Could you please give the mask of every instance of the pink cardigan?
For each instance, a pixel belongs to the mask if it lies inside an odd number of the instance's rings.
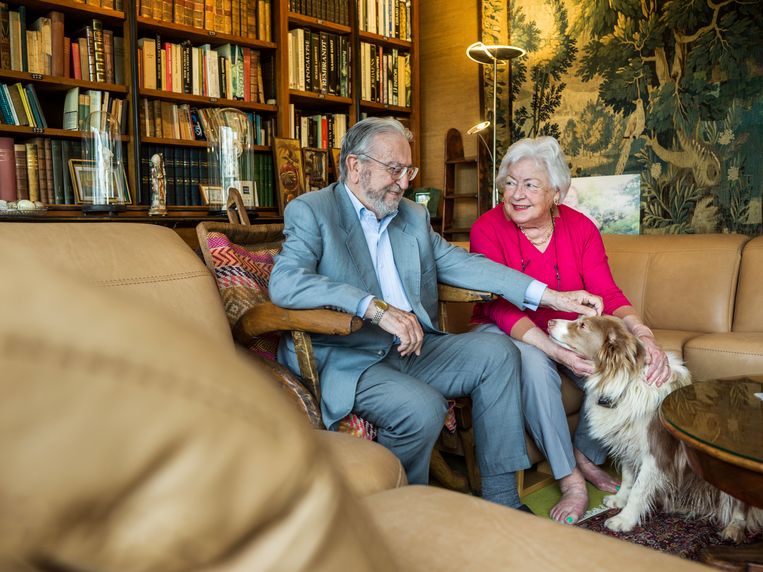
[[[541,253],[519,230],[517,226],[504,215],[503,204],[499,205],[481,216],[472,227],[470,237],[470,252],[483,254],[490,259],[521,271],[557,290],[567,291],[584,289],[603,298],[605,314],[611,314],[619,308],[630,304],[613,279],[600,233],[592,221],[583,214],[564,205],[559,205],[559,215],[555,220],[555,231],[545,252]],[[537,311],[523,310],[502,299],[491,302],[475,305],[472,321],[478,323],[496,323],[505,333],[510,333],[517,321],[526,316],[546,332],[549,319],[575,319],[577,315],[541,307]],[[558,268],[558,279],[555,267],[555,263]]]

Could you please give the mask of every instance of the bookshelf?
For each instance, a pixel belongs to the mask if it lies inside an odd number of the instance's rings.
[[[107,102],[120,101],[125,162],[133,203],[116,220],[143,220],[150,203],[149,155],[164,152],[168,183],[174,185],[165,221],[189,222],[209,217],[197,190],[209,167],[204,162],[208,143],[197,139],[197,131],[212,110],[233,107],[251,116],[256,125],[257,140],[246,152],[251,153],[252,179],[273,176],[272,136],[301,138],[305,146],[314,149],[338,147],[343,132],[362,117],[391,115],[403,121],[419,137],[419,97],[418,0],[206,0],[9,0],[0,3],[0,84],[33,86],[47,125],[17,124],[0,109],[0,140],[12,147],[38,145],[44,161],[46,141],[55,142],[56,154],[65,146],[75,155],[83,132],[65,128],[64,117],[67,95],[75,89],[80,95],[98,91]],[[57,56],[56,72],[49,66],[42,71],[18,64],[19,49],[10,49],[11,40],[19,44],[20,25],[31,31],[34,23],[56,12],[67,48],[49,50]],[[58,175],[49,179],[59,192],[41,196],[48,210],[32,220],[94,220],[98,215],[84,216],[72,192],[64,197],[66,154],[49,166]],[[75,75],[72,50],[88,46],[78,41],[88,27],[106,30],[110,44],[110,76],[87,77],[88,61],[80,56],[80,69]],[[271,178],[271,197],[261,197],[258,218],[278,218],[275,183]],[[297,33],[301,41],[302,77],[295,79],[294,47]],[[16,169],[16,156],[4,154],[0,145],[0,161],[12,161],[4,169]],[[304,49],[314,50],[318,57],[305,59]],[[225,76],[223,81],[209,82],[214,73]],[[419,164],[418,145],[414,145],[414,163]],[[55,44],[62,47],[59,23]],[[217,69],[207,67],[211,58],[217,60]],[[304,76],[305,65],[311,66],[309,76]],[[0,221],[23,218],[0,216]]]

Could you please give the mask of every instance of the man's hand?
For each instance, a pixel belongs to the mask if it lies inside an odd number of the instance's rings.
[[[541,299],[540,305],[544,306],[557,310],[590,316],[601,315],[603,308],[602,298],[583,290],[562,292],[546,288]]]
[[[396,336],[400,341],[397,349],[400,355],[404,357],[413,353],[420,356],[423,340],[423,331],[415,314],[403,311],[393,306],[389,306],[380,321],[378,325],[383,330]],[[369,311],[366,312],[372,312],[371,305],[369,305]],[[367,314],[366,318],[371,318]]]

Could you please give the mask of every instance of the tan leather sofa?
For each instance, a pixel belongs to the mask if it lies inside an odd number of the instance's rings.
[[[587,531],[563,526],[472,497],[432,487],[405,486],[399,463],[382,446],[343,435],[312,430],[275,387],[265,370],[234,349],[213,280],[195,254],[168,228],[127,223],[0,223],[1,304],[0,344],[0,570],[137,571],[467,570],[700,570],[698,565]]]
[[[763,374],[763,237],[750,238],[742,235],[717,234],[713,235],[674,235],[656,236],[604,235],[604,243],[615,280],[664,348],[682,355],[695,380],[739,377]],[[583,395],[572,382],[563,377],[563,399],[571,428],[576,427]],[[452,305],[449,322],[454,331],[466,331],[471,313],[471,307]],[[532,463],[537,463],[544,458],[528,436],[526,440]],[[458,243],[467,249],[469,243]]]

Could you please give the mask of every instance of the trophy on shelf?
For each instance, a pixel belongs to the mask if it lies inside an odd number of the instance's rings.
[[[122,145],[118,120],[108,112],[98,111],[89,115],[82,128],[82,159],[69,159],[69,169],[77,202],[82,205],[83,213],[101,212],[112,214],[124,211],[131,200],[122,157]]]
[[[202,188],[210,213],[218,213],[225,210],[230,188],[238,190],[245,198],[253,196],[253,182],[243,176],[244,172],[251,172],[246,166],[248,157],[251,153],[253,136],[253,129],[249,117],[242,111],[232,108],[222,108],[214,111],[211,115],[211,128],[208,137],[208,159],[209,169],[208,176],[209,184]],[[246,207],[254,206],[253,202],[245,200]]]

